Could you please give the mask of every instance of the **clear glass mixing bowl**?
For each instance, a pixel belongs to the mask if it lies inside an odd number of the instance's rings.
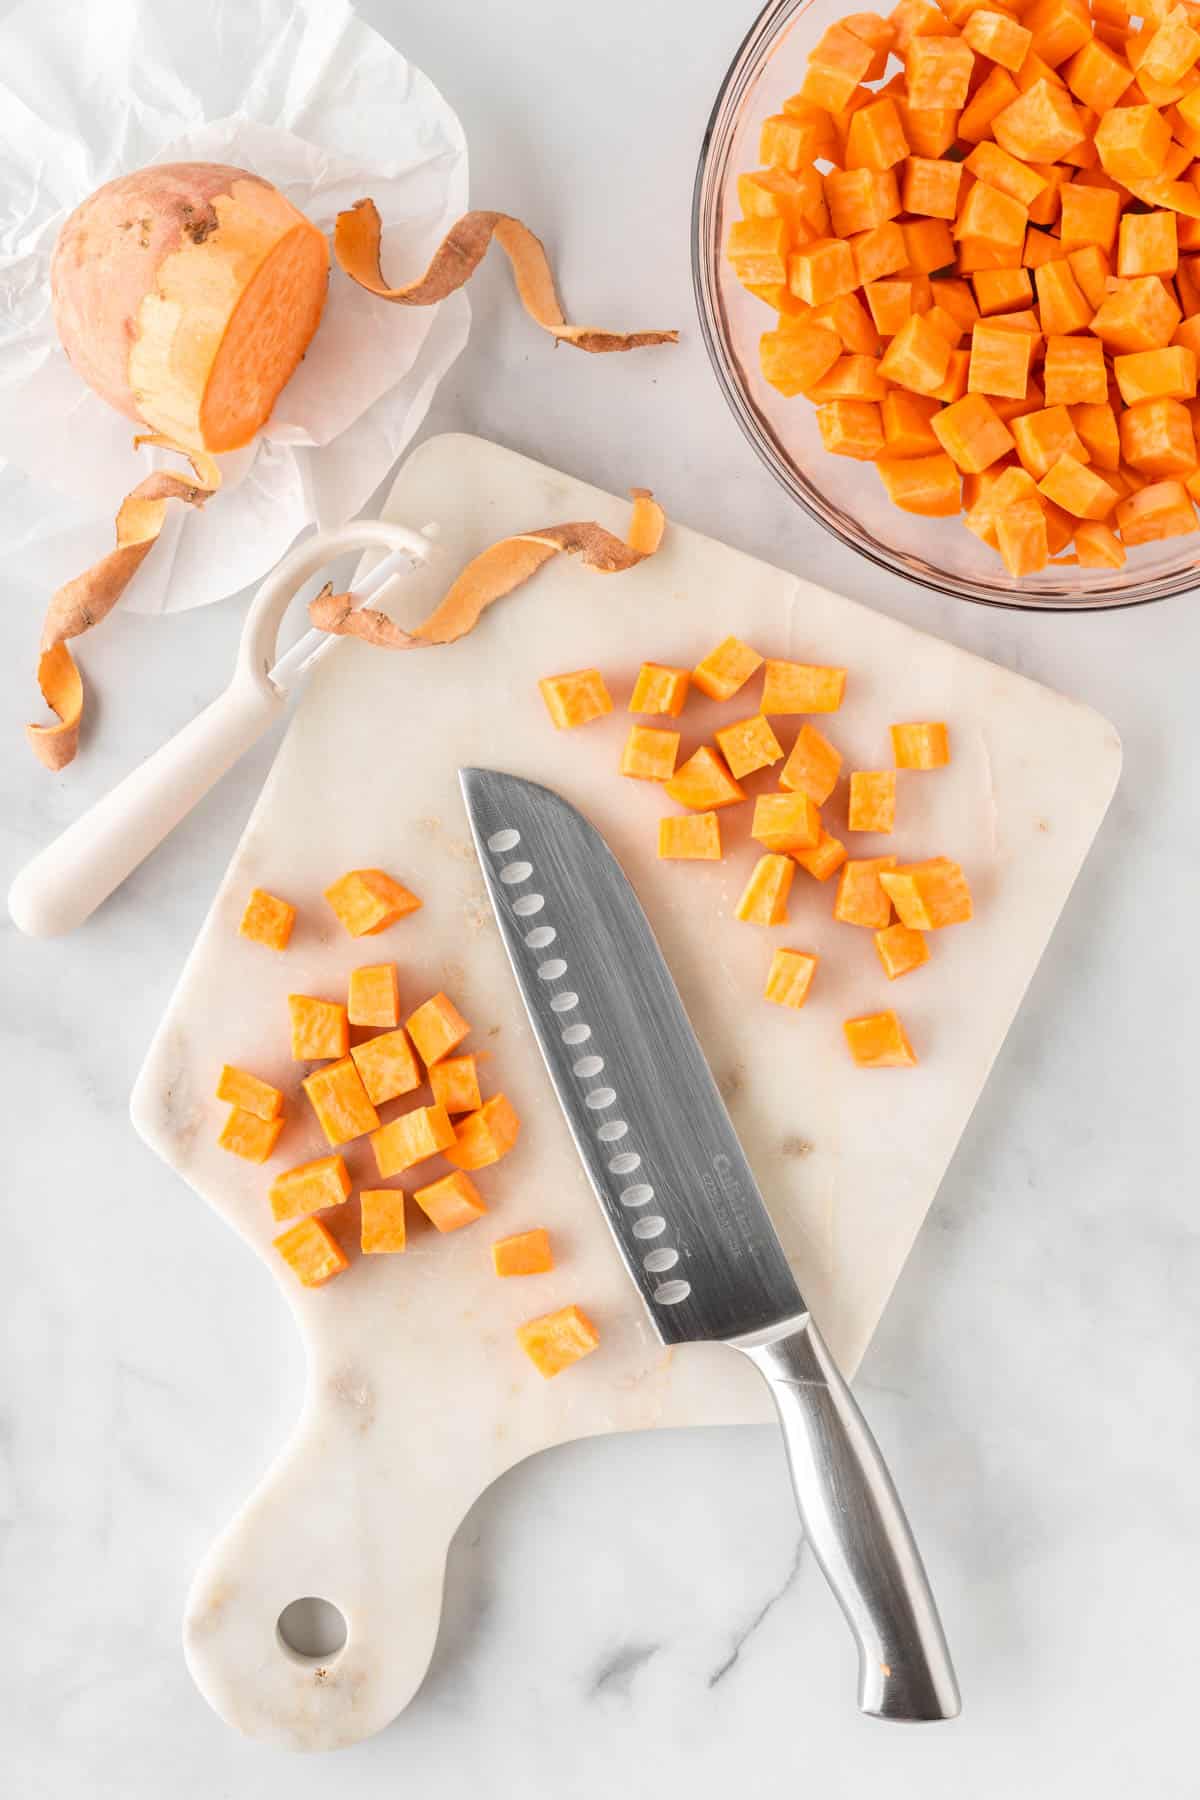
[[[840,539],[879,565],[946,594],[993,605],[1066,610],[1119,607],[1160,599],[1192,588],[1200,562],[1200,533],[1131,549],[1125,568],[1115,571],[1053,566],[1018,583],[1008,576],[997,554],[979,541],[959,519],[924,519],[894,509],[872,466],[823,451],[812,405],[802,397],[788,400],[764,382],[759,371],[758,340],[775,318],[765,305],[742,289],[721,252],[730,222],[739,216],[737,174],[757,167],[761,122],[801,85],[808,52],[828,26],[851,9],[837,0],[770,0],[741,45],[719,91],[701,149],[693,206],[693,275],[702,331],[717,376],[737,420],[766,466],[799,504]]]

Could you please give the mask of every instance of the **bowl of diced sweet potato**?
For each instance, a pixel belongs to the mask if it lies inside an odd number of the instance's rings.
[[[994,604],[1071,609],[1137,604],[1191,588],[1200,559],[1200,6],[1172,0],[901,0],[887,13],[851,12],[836,0],[771,0],[744,41],[719,93],[704,141],[695,190],[692,256],[702,331],[730,406],[762,459],[796,500],[836,535],[875,561],[945,593]]]

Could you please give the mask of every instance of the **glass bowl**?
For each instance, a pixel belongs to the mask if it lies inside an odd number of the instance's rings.
[[[775,314],[740,286],[722,252],[729,226],[739,215],[737,174],[758,167],[758,138],[762,122],[801,86],[808,52],[828,26],[851,9],[837,0],[770,0],[740,46],[719,91],[702,144],[693,202],[693,276],[702,332],[719,381],[734,414],[762,461],[787,491],[814,519],[873,562],[940,592],[981,603],[1021,608],[1080,610],[1127,606],[1164,598],[1193,587],[1200,562],[1200,534],[1132,548],[1120,571],[1054,565],[1019,582],[1008,576],[998,556],[956,519],[929,519],[903,513],[888,501],[877,472],[869,465],[823,451],[812,405],[802,397],[787,399],[762,380],[757,348],[762,331],[773,328]]]

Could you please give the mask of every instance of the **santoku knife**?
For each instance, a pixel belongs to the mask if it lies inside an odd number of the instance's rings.
[[[658,1336],[666,1345],[716,1339],[750,1357],[769,1383],[782,1425],[803,1531],[850,1624],[859,1649],[859,1705],[868,1714],[894,1720],[934,1720],[955,1717],[960,1707],[955,1675],[921,1559],[878,1446],[810,1316],[661,952],[633,890],[599,833],[567,802],[545,787],[500,772],[467,768],[459,774],[475,844],[505,946],[549,1073],[592,1186]]]

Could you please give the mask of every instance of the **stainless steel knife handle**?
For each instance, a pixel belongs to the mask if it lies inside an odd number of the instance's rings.
[[[859,1647],[859,1706],[865,1713],[894,1721],[931,1721],[956,1717],[961,1709],[957,1683],[932,1593],[900,1500],[871,1431],[812,1320],[806,1315],[779,1329],[732,1341],[766,1377],[780,1416],[795,1494],[805,1535],[849,1623]]]

